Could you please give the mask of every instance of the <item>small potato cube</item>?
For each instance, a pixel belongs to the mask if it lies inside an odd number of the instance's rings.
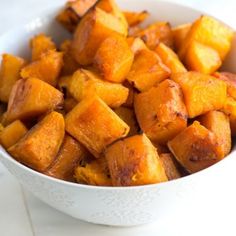
[[[185,58],[185,63],[188,69],[193,71],[197,71],[206,74],[211,74],[217,70],[221,65],[222,64],[221,59],[217,51],[208,46],[206,46],[203,44],[196,42],[198,41],[193,41],[190,45],[187,51]]]
[[[32,118],[34,118],[56,108],[58,108],[62,105],[63,101],[63,94],[58,90],[46,83],[38,79],[31,78],[27,79],[21,79],[16,82],[12,90],[9,101],[7,111],[7,122],[11,122],[18,119],[26,120]]]
[[[59,52],[57,52],[53,50],[50,50],[43,54],[42,54],[40,59],[29,64],[21,70],[21,74],[22,78],[36,78],[44,81],[48,83],[53,86],[57,86],[57,80],[61,70],[63,63],[63,54]]]
[[[230,153],[231,147],[231,133],[230,126],[229,117],[222,112],[218,111],[211,111],[199,117],[199,119],[198,119],[200,123],[215,134],[219,146],[222,150],[224,156],[225,156]]]
[[[115,34],[119,34],[127,37],[127,31],[124,27],[123,23],[118,19],[112,15],[98,8],[96,8],[87,13],[80,22],[75,32],[71,47],[72,47],[73,55],[77,62],[82,65],[88,65],[92,63],[97,50],[102,42],[108,37]]]
[[[9,148],[8,151],[16,160],[38,171],[43,172],[51,165],[55,158],[63,141],[65,130],[64,118],[60,113],[52,112],[47,115],[37,124],[25,135],[14,145]]]
[[[108,166],[110,171],[113,186],[130,186],[150,184],[163,182],[168,180],[165,171],[158,155],[154,147],[149,139],[143,134],[130,137],[123,140],[118,141],[107,148],[105,155],[108,162]]]
[[[155,51],[161,59],[164,64],[171,70],[171,74],[182,73],[187,72],[186,68],[184,66],[180,60],[179,59],[175,52],[170,48],[164,44],[162,43],[160,43],[155,50]]]
[[[81,101],[75,108],[66,115],[66,131],[84,145],[95,157],[99,158],[101,153],[105,150],[106,146],[112,143],[118,139],[124,137],[129,133],[129,129],[128,125],[117,116],[99,97],[95,96],[89,96]]]
[[[21,70],[24,65],[25,67],[26,62],[25,60],[19,57],[14,56],[9,54],[3,54],[2,59],[0,73],[0,101],[8,103],[6,102],[8,102],[11,91],[14,84],[19,78],[20,80],[20,70]]]
[[[60,179],[70,181],[74,181],[74,172],[75,168],[81,160],[83,160],[88,154],[85,148],[78,142],[73,138],[70,136],[66,134],[64,138],[64,140],[57,155],[55,160],[54,161],[47,171],[44,172],[44,174]]]
[[[140,38],[128,37],[127,40],[128,44],[130,47],[130,48],[134,55],[136,55],[142,50],[148,49],[147,48],[147,46],[145,44]]]
[[[143,92],[158,84],[160,82],[168,78],[170,74],[170,72],[169,68],[164,65],[156,53],[150,50],[141,50],[136,56],[135,54],[134,62],[128,75],[127,78],[130,83],[134,85],[134,87]]]
[[[188,73],[176,74],[171,78],[180,85],[182,89],[184,96],[185,103],[188,112],[189,118],[193,118],[197,116],[205,113],[212,110],[216,110],[221,109],[224,105],[226,99],[227,93],[227,88],[225,82],[218,80],[211,76],[203,74],[196,72],[186,72]]]
[[[97,51],[94,59],[94,63],[95,67],[99,70],[102,75],[104,79],[112,82],[121,83],[126,79],[126,77],[130,70],[133,62],[134,56],[125,38],[118,35],[114,35],[110,37],[109,37],[103,41]]]
[[[107,105],[113,108],[115,108],[121,106],[127,99],[129,91],[128,89],[120,84],[111,83],[106,81],[103,81],[97,74],[93,72],[88,70],[80,69],[75,72],[72,77],[69,83],[68,90],[71,95],[78,101],[80,101],[85,97],[91,95],[97,94]]]
[[[223,154],[222,150],[217,141],[216,137],[213,132],[210,131],[199,123],[200,122],[195,121],[195,122],[175,137],[175,138],[168,142],[168,146],[170,150],[174,155],[178,161],[185,169],[191,173],[197,172],[210,166],[221,160],[223,158]]]
[[[185,105],[184,105],[182,92],[178,84],[171,80],[165,80],[156,87],[154,87],[147,91],[136,95],[135,97],[134,104],[135,111],[138,122],[141,128],[151,140],[160,144],[165,145],[169,140],[173,138],[187,126],[187,114]]]
[[[124,14],[125,17],[128,23],[129,27],[132,27],[137,25],[143,22],[149,15],[150,14],[146,11],[138,12],[125,11]]]
[[[21,138],[26,134],[27,130],[27,129],[23,123],[19,120],[14,121],[14,122],[7,126],[1,131],[0,136],[0,142],[3,146],[3,147],[7,149],[13,145]]]
[[[35,61],[40,59],[42,55],[48,51],[49,50],[56,50],[56,46],[54,42],[53,42],[51,38],[43,34],[39,34],[32,38],[30,42],[30,46],[32,51],[32,61]]]

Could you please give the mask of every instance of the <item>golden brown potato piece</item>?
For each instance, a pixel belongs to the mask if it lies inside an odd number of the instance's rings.
[[[160,82],[168,78],[170,74],[170,72],[169,68],[164,65],[156,53],[150,50],[141,50],[136,56],[135,54],[134,62],[129,73],[127,77],[128,81],[136,88],[140,91],[146,91]]]
[[[64,107],[65,113],[67,113],[71,111],[78,103],[79,102],[74,99],[75,98],[68,97],[70,98],[66,98],[64,101]]]
[[[87,65],[92,63],[97,50],[102,42],[108,37],[115,34],[119,34],[125,36],[127,35],[127,30],[125,30],[122,22],[118,19],[112,15],[98,8],[95,8],[88,13],[80,22],[75,32],[71,47],[72,47],[73,55],[77,62],[82,65]]]
[[[162,43],[160,43],[155,50],[155,51],[161,59],[164,64],[171,70],[171,74],[179,73],[183,73],[188,71],[186,69],[180,60],[179,59],[176,53],[170,48],[164,44]]]
[[[38,171],[43,172],[50,166],[54,160],[63,141],[65,130],[64,118],[60,113],[52,112],[47,115],[14,145],[8,149],[9,153],[18,161]]]
[[[103,157],[100,158],[96,160],[94,160],[89,163],[86,163],[85,166],[78,166],[75,170],[75,177],[78,183],[86,184],[90,185],[101,186],[112,186],[112,184],[108,168],[106,159]]]
[[[134,104],[135,111],[138,122],[141,128],[152,141],[156,141],[157,143],[165,145],[167,141],[173,138],[187,126],[187,114],[185,105],[184,105],[182,92],[178,84],[173,81],[169,80],[165,80],[156,87],[154,87],[147,91],[136,95],[135,97]]]
[[[222,61],[223,61],[230,49],[232,40],[233,38],[233,30],[228,27],[217,20],[209,16],[204,16],[204,15],[194,22],[183,43],[179,51],[179,55],[181,60],[183,60],[191,43],[194,41],[198,41],[197,42],[210,47],[216,50],[219,54]]]
[[[157,153],[155,148],[152,144],[150,140],[143,134],[130,137],[120,141],[116,142],[107,148],[105,155],[108,162],[108,166],[110,171],[113,186],[130,186],[150,184],[158,183],[162,182],[167,181],[167,177],[165,171]]]
[[[100,154],[104,151],[105,147],[118,139],[124,137],[128,134],[129,130],[128,125],[117,116],[99,97],[95,96],[90,96],[85,98],[71,111],[66,115],[66,131],[84,145],[95,157],[99,158]]]
[[[137,33],[132,36],[140,37],[151,50],[154,50],[158,45],[161,42],[165,44],[169,47],[173,48],[173,37],[170,24],[167,22],[157,22],[155,23],[150,25],[146,28],[137,32]]]
[[[160,159],[165,170],[166,175],[169,181],[170,180],[177,179],[181,177],[181,174],[178,169],[178,164],[175,159],[171,153],[164,153],[159,155]]]
[[[9,54],[3,54],[2,59],[0,73],[0,101],[4,102],[8,102],[11,91],[14,84],[19,78],[20,80],[20,71],[25,64],[26,64],[25,60],[19,57],[14,56]]]
[[[17,120],[12,123],[4,128],[0,134],[0,142],[3,146],[3,147],[7,149],[16,143],[19,139],[23,137],[27,131],[27,129],[23,123],[19,120]]]
[[[132,27],[137,25],[141,23],[146,19],[147,19],[148,16],[149,18],[149,13],[147,11],[137,12],[126,11],[124,12],[123,12],[126,19],[128,23],[129,27]]]
[[[230,126],[229,117],[222,112],[218,111],[211,111],[199,117],[199,119],[198,119],[200,123],[215,134],[219,147],[221,148],[224,156],[225,156],[230,153],[231,147],[231,133]]]
[[[56,86],[58,77],[60,73],[63,63],[63,55],[61,52],[57,52],[54,50],[50,50],[43,54],[42,54],[40,59],[29,64],[21,70],[21,74],[22,78],[36,78],[44,81],[48,83],[53,86]]]
[[[139,127],[133,109],[127,108],[128,107],[124,107],[120,106],[122,107],[117,108],[114,110],[117,115],[130,127],[130,132],[129,130],[128,136],[132,136],[138,134],[139,130]]]
[[[127,88],[128,88],[129,92],[126,102],[123,104],[123,106],[131,108],[133,108],[134,97],[135,91],[135,90],[131,84],[127,81],[125,81],[123,85]]]
[[[221,59],[217,51],[208,46],[206,46],[203,44],[196,42],[198,41],[193,41],[189,46],[184,60],[188,70],[197,71],[206,74],[211,74],[217,70],[221,65],[222,64]]]
[[[225,82],[218,80],[211,76],[196,72],[189,72],[185,73],[172,75],[172,79],[180,85],[182,89],[184,95],[185,105],[186,105],[189,117],[192,118],[205,113],[212,110],[217,110],[222,108],[225,102],[227,93],[227,88]]]
[[[48,51],[49,50],[56,50],[56,46],[52,39],[44,34],[39,34],[32,38],[30,42],[30,46],[32,51],[32,61],[35,61],[40,59],[42,55]]]
[[[56,18],[59,23],[70,32],[74,32],[80,20],[85,14],[97,1],[98,0],[77,0],[73,1],[68,1],[66,4],[65,8],[61,11],[59,13]]]
[[[126,77],[130,70],[133,62],[134,56],[134,55],[129,46],[125,38],[119,35],[114,35],[107,38],[103,41],[98,49],[94,58],[94,64],[105,80],[106,80],[117,83],[122,83],[126,78]]]
[[[221,148],[218,143],[215,135],[210,131],[199,123],[196,120],[193,124],[188,127],[182,132],[179,134],[172,140],[168,142],[168,146],[171,151],[182,166],[191,173],[197,172],[210,166],[221,160],[224,156]]]
[[[17,81],[14,86],[11,93],[9,100],[7,111],[7,122],[11,122],[15,120],[20,119],[24,120],[36,117],[48,111],[58,108],[62,105],[63,101],[63,94],[58,90],[46,83],[38,79],[30,78],[28,79],[22,79]]]
[[[73,138],[70,136],[66,134],[64,138],[64,140],[56,157],[56,158],[52,164],[47,171],[44,172],[44,174],[60,179],[70,181],[74,181],[74,172],[75,168],[82,159],[86,157],[88,154],[85,148],[78,142]]]
[[[147,48],[147,46],[145,44],[140,38],[128,37],[127,40],[128,44],[130,47],[130,48],[134,55],[136,55],[142,50],[148,49]]]
[[[96,94],[109,106],[113,108],[115,108],[121,106],[127,99],[129,91],[128,89],[120,84],[111,83],[103,80],[101,78],[99,75],[93,72],[88,70],[80,69],[75,72],[72,77],[69,83],[68,90],[71,95],[78,101],[81,101],[84,97],[89,96]]]

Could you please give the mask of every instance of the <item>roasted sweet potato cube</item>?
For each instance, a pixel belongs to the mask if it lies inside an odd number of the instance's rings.
[[[157,143],[165,145],[169,140],[173,138],[187,126],[187,114],[185,105],[183,101],[183,97],[182,92],[178,84],[171,80],[165,80],[156,87],[154,87],[147,91],[136,95],[135,97],[134,104],[135,111],[138,122],[141,128],[152,141],[156,141]]]
[[[221,59],[223,61],[230,49],[232,40],[233,38],[233,30],[228,27],[212,17],[203,15],[199,19],[194,22],[183,43],[179,51],[179,55],[181,60],[184,59],[185,56],[190,45],[193,41],[197,41],[197,42],[210,47],[214,49],[218,52]]]
[[[127,81],[125,81],[123,85],[127,88],[128,88],[129,92],[128,96],[125,103],[124,102],[123,106],[131,108],[133,108],[134,97],[135,91],[135,90],[131,84]]]
[[[215,134],[219,147],[221,148],[224,156],[225,156],[230,153],[231,147],[231,134],[229,117],[222,112],[220,111],[211,111],[199,117],[199,122],[204,126]]]
[[[126,79],[126,77],[130,70],[133,62],[134,56],[134,55],[129,46],[125,38],[119,35],[114,35],[107,38],[103,41],[98,49],[94,58],[94,63],[95,67],[99,70],[102,75],[104,79],[112,82],[121,83]]]
[[[143,22],[149,15],[150,14],[146,11],[138,12],[124,11],[126,12],[123,12],[126,19],[128,23],[129,27],[135,26]]]
[[[211,74],[214,72],[221,66],[222,62],[220,57],[218,53],[215,49],[212,48],[203,44],[196,42],[198,41],[193,41],[189,46],[184,60],[186,65],[189,70],[196,71],[206,74]]]
[[[21,79],[16,82],[12,90],[9,100],[7,111],[7,122],[11,122],[18,119],[24,120],[36,117],[45,113],[51,110],[61,107],[63,100],[63,94],[58,90],[53,87],[39,79],[30,78],[28,79]]]
[[[26,66],[21,70],[21,74],[22,78],[37,78],[46,82],[53,86],[56,86],[58,77],[60,73],[63,63],[63,55],[61,52],[57,52],[53,50],[50,50],[43,54],[42,54],[40,59],[31,63]]]
[[[140,38],[128,37],[127,40],[128,43],[131,49],[131,50],[133,53],[135,55],[141,51],[142,50],[148,49],[147,48],[147,46],[145,44]]]
[[[75,169],[81,160],[82,160],[88,155],[87,151],[80,143],[70,136],[66,134],[64,138],[64,140],[56,157],[54,161],[47,171],[44,172],[44,174],[60,179],[66,180],[69,181],[74,181],[74,173]]]
[[[146,91],[160,82],[168,78],[170,74],[170,69],[163,64],[160,59],[158,55],[154,52],[150,50],[141,50],[136,56],[135,54],[134,62],[129,73],[127,77],[128,81],[136,88],[140,91]]]
[[[80,101],[85,97],[91,95],[97,94],[107,105],[113,108],[115,108],[121,106],[127,99],[129,91],[128,89],[120,84],[111,83],[103,80],[101,78],[99,75],[93,72],[88,70],[80,69],[75,72],[72,77],[69,84],[68,89],[69,93],[78,101]]]
[[[224,105],[226,98],[227,92],[227,88],[225,82],[218,80],[211,76],[196,72],[188,72],[186,73],[176,74],[172,76],[172,79],[180,85],[182,89],[184,95],[185,105],[186,105],[189,117],[192,118],[205,113],[212,110],[216,110],[221,109]]]
[[[171,74],[179,73],[183,73],[188,71],[186,69],[180,60],[179,59],[176,53],[170,48],[164,44],[162,43],[160,43],[155,50],[155,51],[161,59],[164,64],[171,70]]]
[[[170,150],[174,155],[180,164],[187,170],[191,173],[197,172],[210,166],[221,160],[223,158],[223,154],[222,150],[217,141],[215,134],[200,124],[199,122],[195,121],[195,122],[175,137],[175,138],[168,142],[168,146]]]
[[[105,150],[106,146],[112,143],[118,139],[124,137],[128,134],[129,130],[128,125],[117,116],[99,97],[95,96],[89,96],[81,101],[75,108],[66,115],[66,131],[84,145],[95,157],[99,158],[100,154]]]
[[[152,144],[150,140],[143,134],[130,137],[116,142],[107,148],[105,154],[108,164],[113,186],[130,186],[150,184],[163,182],[168,180],[165,171],[157,153],[155,148]]]
[[[89,12],[80,22],[75,32],[71,47],[72,47],[73,55],[77,62],[82,65],[87,65],[92,63],[97,50],[102,42],[108,37],[115,34],[120,34],[126,36],[127,34],[127,30],[125,30],[122,22],[118,19],[112,15],[98,8],[95,8]]]
[[[25,60],[19,57],[14,56],[9,54],[3,54],[2,59],[0,73],[0,101],[4,102],[8,102],[11,91],[14,84],[19,78],[20,80],[20,71],[25,64],[26,64]]]
[[[0,142],[3,146],[3,147],[7,149],[16,143],[19,139],[23,137],[27,131],[27,129],[23,123],[19,120],[17,120],[12,123],[4,128],[0,134]]]
[[[55,44],[50,37],[49,37],[44,34],[39,34],[32,38],[30,42],[30,46],[32,51],[32,61],[39,60],[41,58],[42,54],[46,53],[49,50],[54,50],[56,49],[56,45]]]
[[[43,172],[50,166],[54,160],[63,141],[65,130],[64,118],[60,113],[52,112],[47,115],[38,123],[32,128],[19,141],[8,149],[9,153],[18,161],[38,171]]]

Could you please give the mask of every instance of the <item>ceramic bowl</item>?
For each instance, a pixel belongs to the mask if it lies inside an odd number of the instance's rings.
[[[215,201],[215,205],[224,198],[221,193],[230,194],[230,188],[225,187],[235,185],[236,173],[235,169],[236,163],[235,148],[227,158],[211,167],[192,175],[176,180],[165,183],[133,187],[101,187],[89,186],[61,181],[41,174],[15,161],[4,149],[0,147],[0,157],[1,161],[26,189],[30,191],[37,197],[51,206],[67,214],[79,219],[92,223],[116,226],[130,226],[143,224],[154,221],[160,222],[165,219],[170,219],[174,214],[178,217],[186,213],[186,211],[194,213],[197,208],[202,207],[205,211],[209,211],[208,206],[208,201]],[[59,9],[54,10],[41,16],[24,26],[19,26],[0,37],[0,53],[6,52],[26,57],[30,54],[28,44],[29,38],[38,33],[43,32],[52,36],[54,40],[58,42],[70,36],[55,22],[54,17]],[[148,10],[151,14],[149,21],[160,20],[168,21],[173,25],[181,24],[193,21],[203,13],[184,6],[165,1],[149,0],[121,0],[117,2],[123,9],[134,10]],[[236,57],[235,48],[233,48],[226,62],[225,66],[228,70],[233,72],[235,69],[233,65]]]

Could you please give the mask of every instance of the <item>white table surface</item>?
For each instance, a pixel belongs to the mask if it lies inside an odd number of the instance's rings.
[[[101,236],[129,236],[133,235],[138,236],[158,236],[186,236],[201,236],[209,235],[220,236],[236,236],[236,186],[232,186],[232,190],[231,194],[223,199],[219,204],[211,206],[212,210],[210,215],[205,214],[202,208],[200,212],[191,214],[191,217],[179,218],[177,214],[168,222],[164,222],[158,225],[155,223],[143,226],[130,228],[115,228],[90,224],[74,219],[55,210],[45,204],[24,190],[13,176],[0,164],[0,236],[7,236],[76,236]],[[25,23],[49,8],[62,5],[65,0],[0,0],[0,34],[19,23]],[[218,17],[236,28],[236,0],[172,0],[174,1],[198,8]]]

